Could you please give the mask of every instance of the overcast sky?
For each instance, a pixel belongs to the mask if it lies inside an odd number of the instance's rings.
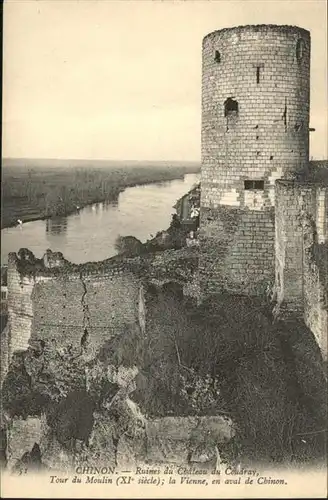
[[[3,156],[17,157],[48,158],[167,160],[200,160],[201,45],[203,36],[213,30],[243,24],[291,24],[310,29],[312,38],[311,87],[311,126],[317,130],[311,133],[311,156],[318,159],[327,158],[327,17],[325,0],[232,1],[216,0],[155,1],[75,0],[8,0],[4,7],[4,47]]]

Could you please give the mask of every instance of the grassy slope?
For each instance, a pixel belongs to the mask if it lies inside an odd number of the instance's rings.
[[[183,298],[167,293],[153,292],[147,303],[148,313],[148,341],[138,389],[134,397],[149,414],[164,415],[171,411],[176,414],[190,414],[190,407],[184,407],[185,402],[181,396],[181,380],[177,352],[178,347],[181,364],[193,369],[202,376],[208,374],[218,380],[220,390],[215,413],[225,412],[231,416],[238,426],[237,442],[240,449],[238,453],[248,459],[275,461],[293,460],[304,461],[321,457],[325,452],[326,435],[323,431],[327,419],[326,397],[326,386],[321,355],[312,334],[303,323],[273,323],[269,306],[251,298],[226,295],[214,297],[199,307],[187,306]]]

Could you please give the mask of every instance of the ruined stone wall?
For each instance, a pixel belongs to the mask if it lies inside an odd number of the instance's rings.
[[[222,207],[218,209],[207,209],[202,212],[207,219],[206,230],[202,233],[200,261],[200,274],[202,293],[206,295],[225,290],[234,293],[244,293],[255,295],[265,293],[267,288],[274,280],[274,214],[273,209],[261,212],[256,212]]]
[[[13,420],[7,431],[7,435],[8,447],[7,452],[8,468],[10,469],[21,459],[23,454],[32,450],[34,443],[39,444],[42,436],[42,430],[41,419],[39,418],[28,417],[26,420],[19,418]]]
[[[310,205],[316,202],[312,198],[311,187],[304,186],[299,192],[297,186],[294,182],[284,181],[278,181],[276,186],[275,229],[276,260],[275,269],[275,288],[277,296],[277,301],[279,305],[281,314],[291,314],[302,315],[304,310],[303,296],[304,292],[303,287],[303,228],[301,216],[301,212],[304,208],[312,213]]]
[[[327,326],[328,261],[327,245],[328,225],[328,187],[307,183],[299,183],[294,181],[280,180],[276,186],[276,197],[275,224],[276,254],[275,285],[277,304],[276,312],[282,319],[293,316],[302,317],[315,336],[324,356],[327,357]]]
[[[31,327],[33,314],[32,311],[32,303],[31,296],[35,281],[34,276],[22,276],[19,272],[16,265],[16,254],[10,254],[8,260],[8,322],[10,330],[9,348],[9,352],[20,349],[26,349],[28,345],[28,341],[31,334]]]
[[[35,285],[32,296],[33,306],[32,339],[41,339],[63,347],[69,343],[78,352],[81,348],[81,341],[86,329],[89,343],[96,350],[115,334],[119,333],[126,325],[138,325],[139,292],[140,286],[138,281],[132,274],[126,273],[111,275],[99,275],[63,277]]]
[[[237,244],[236,237],[243,230],[241,225],[234,235],[234,244],[230,255],[225,254],[225,261],[237,267],[251,269],[255,280],[261,280],[263,265],[253,266],[253,248],[263,239],[268,245],[264,267],[266,273],[273,272],[274,237],[271,211],[274,206],[274,187],[276,179],[293,177],[298,172],[304,173],[307,169],[309,149],[309,94],[310,72],[310,33],[298,27],[262,25],[238,27],[216,31],[206,36],[203,41],[202,122],[201,214],[200,221],[201,264],[204,284],[211,275],[207,270],[212,260],[209,254],[212,240],[214,254],[223,232],[219,221],[224,206],[224,214],[230,210],[232,219],[237,210],[244,210],[246,219],[252,219],[251,235],[244,232],[245,239]],[[212,222],[218,218],[216,238],[212,239],[214,228]],[[261,261],[264,253],[260,243],[256,249]],[[239,278],[238,273],[231,272],[230,277],[236,276],[239,282],[245,280],[245,276]],[[218,273],[218,285],[222,283],[222,276]]]
[[[8,258],[8,332],[9,332],[5,341],[3,341],[4,348],[1,352],[1,361],[8,366],[12,353],[16,350],[23,350],[27,349],[29,340],[31,336],[33,315],[32,294],[35,284],[49,279],[49,277],[41,275],[24,275],[20,273],[17,264],[17,254],[11,253]]]
[[[12,259],[12,277],[16,278],[11,288],[19,293],[18,303],[25,306],[20,308],[11,301],[12,307],[9,312],[13,317],[14,332],[18,334],[18,339],[12,338],[12,345],[23,349],[42,340],[43,352],[42,357],[25,357],[25,367],[35,383],[37,379],[53,373],[63,392],[61,398],[73,387],[59,360],[51,355],[56,351],[60,355],[69,347],[78,356],[86,329],[88,333],[88,355],[92,358],[111,337],[118,334],[127,327],[139,327],[145,334],[147,310],[146,296],[142,283],[133,272],[114,269],[98,273],[89,273],[84,269],[77,270],[57,269],[55,273],[43,270],[24,276],[19,273],[19,261]],[[139,441],[121,434],[112,466],[126,466],[126,460],[153,460],[166,463],[170,451],[170,461],[181,463],[187,462],[191,453],[194,462],[198,461],[198,451],[200,444],[206,450],[211,466],[216,462],[215,445],[229,441],[235,433],[230,420],[220,416],[206,417],[166,418],[147,421]],[[40,444],[43,463],[48,466],[65,467],[71,463],[68,456],[66,465],[61,462],[70,454],[57,437],[56,428],[51,430],[43,412],[39,417],[13,417],[6,427],[8,446],[6,452],[9,470],[13,467],[23,454],[32,450],[34,443]],[[93,464],[104,459],[106,466],[115,455],[112,436],[114,419],[106,410],[102,413],[95,411],[88,452]],[[107,379],[121,388],[137,376],[138,370],[136,366],[127,367],[105,366]],[[133,424],[137,426],[137,420],[145,420],[134,402],[128,399],[120,403],[127,405],[132,412]],[[173,257],[169,251],[164,261],[153,263],[153,271],[156,275],[165,262],[167,270]],[[29,285],[24,296],[24,288],[14,286],[18,279],[14,268],[22,280]],[[29,315],[29,323],[20,323],[20,312],[23,316],[27,310]],[[183,436],[174,432],[177,426],[187,430]],[[86,361],[86,356],[78,358],[81,365]],[[22,336],[19,329],[22,324],[25,329]],[[61,378],[66,385],[60,386]],[[98,458],[93,457],[94,450]],[[139,458],[139,447],[142,452]],[[191,255],[192,263],[195,256]]]
[[[10,254],[8,265],[8,335],[3,336],[1,354],[2,364],[5,368],[2,372],[2,381],[7,370],[13,352],[17,350],[27,350],[30,341],[41,341],[56,348],[63,348],[68,345],[75,351],[81,350],[81,340],[87,329],[87,340],[91,350],[96,349],[115,333],[119,333],[127,327],[140,326],[140,301],[142,297],[140,290],[141,284],[138,278],[131,272],[117,268],[90,273],[87,269],[77,272],[75,268],[71,272],[65,269],[55,272],[37,269],[24,274],[19,266],[19,262],[16,254]]]
[[[11,358],[15,351],[28,349],[29,345],[41,347],[52,367],[58,375],[59,379],[64,377],[67,386],[63,386],[65,392],[86,383],[86,374],[80,374],[85,380],[69,380],[70,374],[59,373],[62,367],[58,355],[67,363],[67,355],[71,359],[81,359],[82,347],[87,347],[86,359],[93,360],[110,339],[137,328],[145,329],[145,307],[141,281],[131,272],[115,267],[92,272],[83,267],[78,271],[73,265],[53,270],[44,268],[40,263],[34,268],[31,264],[26,271],[15,254],[10,255],[8,271],[8,312],[9,316],[8,327],[2,339],[1,353],[2,363],[1,377],[3,381],[8,371]],[[40,442],[39,419],[29,418],[14,418],[7,429],[8,448],[7,455],[11,466],[27,451],[31,451],[34,442]],[[28,365],[31,372],[37,374],[44,361],[39,365],[33,358],[32,365]]]
[[[327,345],[328,323],[328,187],[323,188],[317,187],[315,190],[316,203],[313,218],[315,221],[315,232],[310,221],[305,220],[304,225],[306,229],[304,244],[303,263],[304,261],[304,314],[305,322],[314,334],[320,347],[325,359],[327,359],[328,346]]]
[[[0,340],[0,351],[1,355],[0,372],[0,386],[2,386],[2,383],[5,376],[8,370],[9,364],[9,336],[10,334],[8,322],[5,327],[1,333]]]

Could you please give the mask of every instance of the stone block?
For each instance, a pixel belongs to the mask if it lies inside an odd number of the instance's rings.
[[[198,453],[200,448],[207,450],[209,457],[213,456],[214,447],[221,443],[229,441],[236,433],[231,420],[221,416],[214,416],[212,417],[165,417],[147,422],[147,460],[159,463],[178,463],[187,462],[189,457]]]

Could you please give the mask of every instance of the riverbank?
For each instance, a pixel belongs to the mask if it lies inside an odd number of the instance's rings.
[[[4,229],[18,226],[18,219],[22,221],[22,223],[32,222],[38,220],[46,220],[57,216],[55,215],[45,215],[38,209],[28,209],[28,213],[23,213],[23,207],[14,207],[13,212],[7,215],[3,207],[3,217],[1,223],[1,229]],[[166,182],[172,180],[183,179],[184,175],[185,174],[169,179],[153,181],[153,180],[140,183],[136,182],[136,183],[127,184],[118,191],[117,196],[110,198],[106,196],[98,196],[95,198],[86,202],[82,202],[76,207],[67,208],[64,213],[60,214],[61,217],[65,217],[78,212],[88,206],[98,203],[111,202],[115,202],[120,194],[127,188],[144,185],[155,184],[159,182]]]
[[[92,165],[80,167],[76,166],[63,166],[28,168],[21,165],[11,165],[3,168],[2,175],[2,214],[1,229],[17,226],[18,220],[25,222],[48,219],[54,217],[65,217],[91,204],[102,202],[115,202],[120,194],[129,187],[182,179],[186,174],[199,172],[199,164],[186,162],[186,164],[143,164],[134,165],[118,163],[116,167],[112,164],[93,167]]]

